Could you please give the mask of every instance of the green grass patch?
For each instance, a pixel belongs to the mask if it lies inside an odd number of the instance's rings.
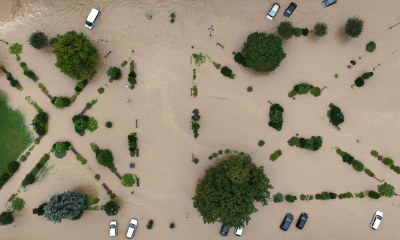
[[[23,115],[19,110],[15,110],[10,107],[7,103],[7,99],[5,95],[0,92],[0,157],[0,174],[6,171],[8,163],[14,160],[17,160],[20,154],[26,150],[33,142],[33,137],[32,133],[26,123],[25,119]]]

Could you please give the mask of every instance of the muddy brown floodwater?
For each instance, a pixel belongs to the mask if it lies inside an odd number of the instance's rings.
[[[119,230],[118,239],[123,239],[130,219],[135,218],[140,221],[134,239],[219,239],[220,224],[204,224],[192,202],[197,180],[204,175],[204,169],[213,164],[207,157],[220,149],[235,149],[250,153],[257,165],[263,165],[274,189],[272,194],[316,194],[326,190],[338,193],[377,190],[378,181],[352,169],[331,148],[337,146],[350,153],[380,178],[400,189],[400,176],[370,155],[370,150],[376,150],[385,157],[393,158],[396,165],[400,164],[399,134],[400,130],[399,91],[400,60],[399,53],[400,25],[388,30],[400,20],[398,13],[400,2],[396,0],[343,1],[324,9],[319,1],[298,0],[297,8],[289,19],[283,17],[283,11],[291,1],[280,1],[281,8],[273,22],[265,17],[274,2],[270,1],[208,0],[190,1],[54,0],[2,0],[0,10],[0,39],[13,43],[18,42],[24,46],[21,58],[36,74],[52,96],[73,96],[76,82],[63,74],[54,65],[56,60],[50,45],[39,51],[28,45],[27,38],[32,31],[41,30],[50,38],[71,30],[84,33],[99,50],[98,73],[70,107],[57,110],[32,80],[24,76],[15,56],[8,53],[8,45],[0,41],[0,62],[24,87],[22,93],[10,87],[4,74],[0,73],[0,89],[6,92],[11,105],[22,110],[30,122],[36,111],[23,99],[29,95],[49,116],[49,131],[18,171],[0,192],[0,199],[4,204],[12,193],[16,192],[25,176],[56,141],[70,141],[87,160],[93,171],[101,175],[101,180],[97,182],[87,164],[82,167],[70,150],[62,160],[51,156],[48,175],[18,195],[27,201],[25,208],[16,214],[15,228],[11,225],[0,227],[0,238],[5,240],[24,239],[109,239],[109,221],[117,219]],[[242,239],[397,239],[400,232],[400,197],[376,199],[369,198],[303,202],[270,204],[264,207],[256,204],[258,211],[244,230]],[[280,67],[269,75],[256,73],[234,63],[232,51],[240,51],[248,35],[256,31],[275,33],[277,25],[286,19],[292,21],[294,26],[312,29],[316,22],[328,23],[328,34],[320,38],[312,35],[282,41],[287,55]],[[120,211],[116,217],[109,217],[102,211],[87,211],[79,221],[64,221],[59,225],[32,214],[32,209],[49,200],[50,195],[76,189],[100,198],[100,205],[109,200],[101,183],[106,183],[119,197]],[[89,142],[96,142],[100,148],[112,150],[119,174],[134,173],[140,178],[140,187],[134,187],[134,195],[107,169],[97,164]],[[82,137],[75,133],[71,118],[85,107],[85,102],[98,98],[98,103],[85,114],[98,120],[99,129]],[[129,66],[124,66],[121,80],[109,83],[105,72],[109,66],[118,66],[130,57],[137,63],[138,84],[134,90],[126,89]],[[307,138],[317,134],[324,137],[322,149],[314,152],[288,146],[287,140],[296,134]],[[191,54],[201,52],[210,56],[212,60],[232,69],[237,79],[226,78],[208,62],[199,67],[189,63]],[[309,94],[290,99],[287,95],[293,86],[303,82],[326,88],[318,99]],[[285,108],[283,129],[279,132],[268,126],[269,100]],[[297,220],[301,212],[307,212],[310,219],[302,231],[293,226],[285,233],[278,227],[287,212],[291,212]],[[343,34],[347,18],[357,15],[365,19],[365,30],[359,38],[352,39]],[[330,126],[325,113],[331,101],[344,111],[345,119],[339,132]],[[128,151],[127,134],[137,132],[141,157],[131,158]],[[198,107],[201,116],[198,140],[194,139],[190,126],[191,111]],[[102,12],[92,31],[84,29],[84,22],[91,8],[98,8]],[[356,77],[375,68],[374,74],[362,88],[350,88]],[[370,230],[369,224],[376,209],[385,213],[379,231]],[[197,69],[198,98],[190,97],[193,69]],[[280,148],[283,154],[276,162],[269,161],[269,155]],[[378,47],[372,54],[364,48],[369,41],[375,41]],[[201,160],[197,166],[191,162],[191,152]],[[145,229],[149,219],[155,220],[153,230]],[[169,23],[171,11],[176,13],[176,23]],[[351,59],[358,63],[351,69],[347,69]],[[100,86],[106,88],[102,96],[96,91]],[[104,126],[108,120],[114,124],[110,130]],[[260,139],[267,143],[261,148],[256,145]],[[210,38],[208,29],[212,24],[215,30]],[[232,228],[227,239],[236,239]],[[152,11],[153,18],[149,21],[145,14]],[[131,161],[137,165],[133,170],[128,167]],[[245,91],[248,86],[253,86],[253,93]],[[171,222],[175,223],[175,229],[168,228]],[[2,203],[0,211],[6,210]],[[104,57],[111,50],[111,55]]]

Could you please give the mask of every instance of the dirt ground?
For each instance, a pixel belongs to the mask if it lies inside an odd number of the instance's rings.
[[[399,1],[341,1],[325,10],[319,1],[297,0],[298,7],[289,19],[282,14],[291,1],[280,1],[281,8],[273,22],[266,18],[273,1],[206,1],[121,1],[3,0],[0,12],[0,39],[8,41],[10,45],[0,42],[0,63],[25,87],[21,93],[9,85],[4,74],[0,73],[0,88],[5,91],[12,106],[22,110],[29,122],[37,112],[24,99],[29,95],[49,116],[49,132],[0,192],[0,199],[4,204],[12,193],[16,192],[25,176],[56,141],[70,141],[87,160],[93,171],[101,175],[101,181],[96,181],[92,172],[77,161],[71,151],[61,160],[51,155],[49,175],[17,196],[26,200],[25,208],[16,214],[15,228],[10,225],[0,227],[1,239],[109,239],[108,227],[111,220],[117,220],[119,229],[118,239],[123,239],[130,219],[135,217],[140,222],[134,239],[219,239],[220,223],[204,225],[192,202],[197,180],[204,175],[204,169],[216,163],[207,157],[220,149],[235,149],[250,153],[257,165],[263,165],[273,187],[272,194],[315,194],[327,191],[338,193],[377,190],[378,181],[352,169],[331,148],[337,146],[351,154],[382,179],[400,189],[400,176],[370,155],[370,150],[376,150],[385,157],[390,157],[400,166],[398,142],[400,127],[399,94],[399,51],[400,25],[388,29],[400,21],[398,14]],[[367,198],[323,201],[271,203],[263,208],[257,203],[258,211],[243,232],[242,239],[397,239],[400,232],[399,223],[400,197],[376,199]],[[42,31],[50,38],[71,30],[84,33],[99,50],[98,73],[69,108],[56,109],[32,80],[25,77],[14,55],[8,53],[9,46],[16,42],[23,44],[21,58],[36,74],[52,96],[73,96],[76,83],[53,66],[56,61],[50,45],[38,51],[27,44],[28,34],[36,30]],[[277,25],[285,19],[292,21],[295,27],[312,29],[316,22],[328,23],[328,34],[322,38],[311,35],[282,41],[287,56],[276,70],[269,74],[256,73],[234,62],[232,51],[240,51],[248,35],[256,31],[275,33]],[[52,195],[74,189],[98,196],[102,205],[109,199],[101,183],[106,183],[119,197],[120,211],[116,217],[109,217],[102,211],[87,211],[80,220],[54,224],[32,213],[32,209],[49,200]],[[134,187],[134,195],[106,168],[99,165],[89,146],[93,141],[102,149],[111,149],[119,174],[132,173],[140,177],[140,187]],[[75,133],[72,120],[92,98],[99,102],[85,114],[98,120],[99,129],[82,137]],[[109,84],[106,72],[109,66],[118,66],[130,57],[137,63],[137,85],[134,90],[126,89],[129,64],[122,69],[122,79]],[[324,137],[323,146],[316,152],[289,146],[286,141],[296,134],[307,139],[313,135]],[[209,62],[198,67],[190,63],[190,55],[200,52],[211,56],[212,60],[232,69],[237,79],[226,78]],[[268,126],[269,100],[284,107],[284,125],[280,133]],[[294,100],[286,96],[293,86],[303,82],[326,88],[317,99],[310,94],[299,96]],[[301,212],[308,212],[309,220],[302,231],[293,226],[285,233],[278,227],[287,212],[291,212],[297,220]],[[344,29],[347,18],[360,15],[365,21],[364,31],[358,39],[345,36]],[[343,109],[345,120],[339,132],[330,126],[326,113],[330,102]],[[129,157],[127,136],[132,132],[137,132],[140,158]],[[92,7],[99,9],[101,14],[92,32],[84,28],[84,22]],[[201,114],[199,137],[194,139],[190,123],[191,111],[197,107]],[[383,222],[377,232],[368,227],[376,209],[384,212]],[[350,88],[356,78],[369,70],[375,73],[362,88]],[[193,69],[197,69],[198,98],[190,97]],[[268,157],[279,148],[284,154],[273,163]],[[372,54],[364,48],[369,41],[376,41],[377,48]],[[198,166],[191,162],[192,153],[200,159]],[[145,229],[149,219],[154,220],[153,230]],[[171,11],[176,13],[176,23],[169,23]],[[354,59],[358,63],[351,69],[346,68]],[[104,126],[108,120],[114,124],[110,130]],[[151,21],[145,17],[148,11],[154,13]],[[260,139],[267,143],[261,148],[256,145]],[[208,29],[212,24],[215,30],[210,38]],[[236,238],[232,228],[227,239]],[[104,86],[105,91],[101,96],[96,90]],[[131,161],[137,165],[133,170],[128,167]],[[253,86],[253,93],[245,91],[248,86]],[[175,229],[168,229],[171,222],[175,223]]]

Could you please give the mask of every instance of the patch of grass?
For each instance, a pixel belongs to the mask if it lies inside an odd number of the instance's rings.
[[[19,155],[23,152],[32,144],[33,140],[33,135],[26,123],[25,119],[22,113],[18,110],[11,109],[7,104],[7,97],[0,92],[0,111],[1,115],[0,120],[0,157],[0,174],[4,173],[7,169],[8,163],[18,159]]]

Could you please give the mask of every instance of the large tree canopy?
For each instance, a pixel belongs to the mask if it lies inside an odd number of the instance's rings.
[[[286,53],[284,53],[282,46],[282,40],[278,37],[273,34],[266,35],[266,33],[255,32],[249,35],[245,44],[244,42],[243,54],[244,54],[246,66],[251,68],[259,72],[270,72],[276,69],[279,65],[282,60],[286,57]]]
[[[194,202],[194,206],[199,211],[203,218],[204,223],[222,222],[228,227],[238,227],[242,226],[244,222],[248,223],[250,219],[250,215],[258,210],[254,207],[254,201],[260,202],[263,206],[266,205],[270,195],[269,189],[273,189],[273,185],[270,185],[270,181],[264,173],[263,166],[258,167],[253,163],[250,155],[246,154],[230,155],[229,158],[219,163],[214,167],[207,170],[204,177],[197,186],[196,191],[196,196],[193,197]]]
[[[56,56],[57,61],[55,64],[56,67],[60,68],[63,73],[72,78],[79,80],[85,77],[88,77],[91,69],[95,66],[98,60],[97,50],[86,37],[83,33],[77,34],[68,33],[64,35],[57,35],[57,38],[59,41],[53,44],[54,49],[53,52]]]
[[[44,208],[45,211],[44,216],[46,219],[55,223],[60,223],[62,219],[67,219],[71,220],[75,217],[80,214],[81,211],[85,209],[86,198],[81,191],[72,190],[74,191],[63,192],[65,193],[53,195],[50,200]]]

